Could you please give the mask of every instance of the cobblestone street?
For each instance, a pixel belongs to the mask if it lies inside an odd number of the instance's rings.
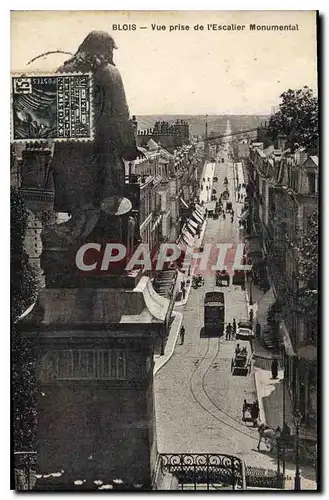
[[[222,338],[203,338],[200,334],[204,323],[203,316],[203,307],[204,293],[215,289],[223,291],[225,295],[225,323],[232,322],[233,318],[247,317],[247,306],[245,293],[240,286],[215,287],[215,276],[205,276],[205,286],[196,290],[192,288],[186,305],[179,309],[183,314],[183,323],[186,329],[185,343],[181,346],[177,343],[173,356],[157,374],[155,380],[155,391],[158,445],[160,453],[216,452],[235,455],[244,459],[247,465],[276,469],[276,458],[265,453],[257,451],[258,432],[242,421],[242,408],[243,400],[252,401],[255,397],[255,389],[254,376],[252,372],[246,376],[232,376],[231,371],[231,362],[236,344],[234,341],[226,341]],[[231,218],[228,214],[225,220],[221,216],[217,219],[208,218],[203,243],[238,243],[240,240],[237,217],[231,223]],[[240,214],[242,205],[235,200],[233,165],[226,156],[226,163],[208,164],[203,175],[206,179],[212,175],[218,178],[218,185],[221,191],[225,175],[228,179],[228,187],[236,216]]]

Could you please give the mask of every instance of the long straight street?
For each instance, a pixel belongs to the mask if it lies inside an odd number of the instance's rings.
[[[203,304],[205,292],[214,290],[223,291],[225,295],[225,324],[241,317],[247,317],[247,306],[245,293],[240,286],[216,287],[214,276],[205,276],[205,286],[196,290],[192,288],[187,303],[179,310],[184,313],[183,322],[186,329],[185,341],[183,345],[177,343],[174,354],[169,361],[157,374],[155,380],[156,416],[159,453],[215,452],[236,455],[245,460],[247,465],[272,468],[276,467],[275,461],[269,456],[257,451],[258,434],[256,429],[250,427],[242,421],[242,408],[243,400],[251,401],[255,399],[254,377],[252,372],[245,377],[231,374],[231,362],[236,345],[236,341],[226,341],[225,336],[221,338],[206,338],[200,335],[204,325]],[[228,177],[228,187],[235,214],[233,223],[229,213],[224,220],[222,216],[217,219],[208,218],[203,243],[236,243],[240,241],[237,216],[241,212],[242,204],[235,201],[233,165],[228,159],[228,144],[220,157],[224,157],[225,162],[207,163],[204,168],[205,185],[209,186],[207,191],[204,186],[199,200],[210,201],[206,194],[215,188],[218,194],[224,190],[224,178]],[[212,177],[217,177],[218,181],[214,182]]]

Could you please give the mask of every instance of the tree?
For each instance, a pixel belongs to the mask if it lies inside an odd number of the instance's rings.
[[[280,95],[282,101],[277,112],[270,117],[267,128],[268,135],[272,140],[276,140],[281,135],[286,135],[289,146],[294,149],[296,144],[303,146],[315,152],[318,150],[318,100],[313,94],[312,90],[305,85],[303,88],[295,90],[290,89]]]
[[[28,256],[24,248],[24,239],[27,226],[28,214],[22,197],[16,188],[11,188],[11,309],[11,318],[12,326],[11,330],[12,352],[12,382],[14,445],[14,450],[28,449],[32,448],[35,428],[35,391],[36,387],[34,371],[34,355],[30,344],[25,337],[21,335],[14,323],[24,311],[33,303],[36,298],[38,287],[38,279],[28,260]]]
[[[300,305],[308,316],[311,324],[316,328],[317,322],[318,292],[318,211],[316,210],[308,217],[308,222],[307,231],[302,240],[301,245],[298,251],[298,279],[304,283],[304,285],[299,294],[299,301]]]

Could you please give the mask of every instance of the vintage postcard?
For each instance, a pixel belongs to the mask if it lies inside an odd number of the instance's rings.
[[[11,219],[12,489],[40,491],[134,491],[317,490],[321,488],[319,465],[318,326],[318,221],[319,159],[317,47],[319,23],[317,11],[12,11],[11,18],[11,141],[10,145]]]

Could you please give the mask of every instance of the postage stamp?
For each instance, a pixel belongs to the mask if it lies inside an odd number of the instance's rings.
[[[44,139],[57,141],[70,140],[91,140],[93,136],[92,80],[92,73],[68,73],[68,74],[32,75],[12,76],[11,80],[12,100],[12,141],[34,141]]]

